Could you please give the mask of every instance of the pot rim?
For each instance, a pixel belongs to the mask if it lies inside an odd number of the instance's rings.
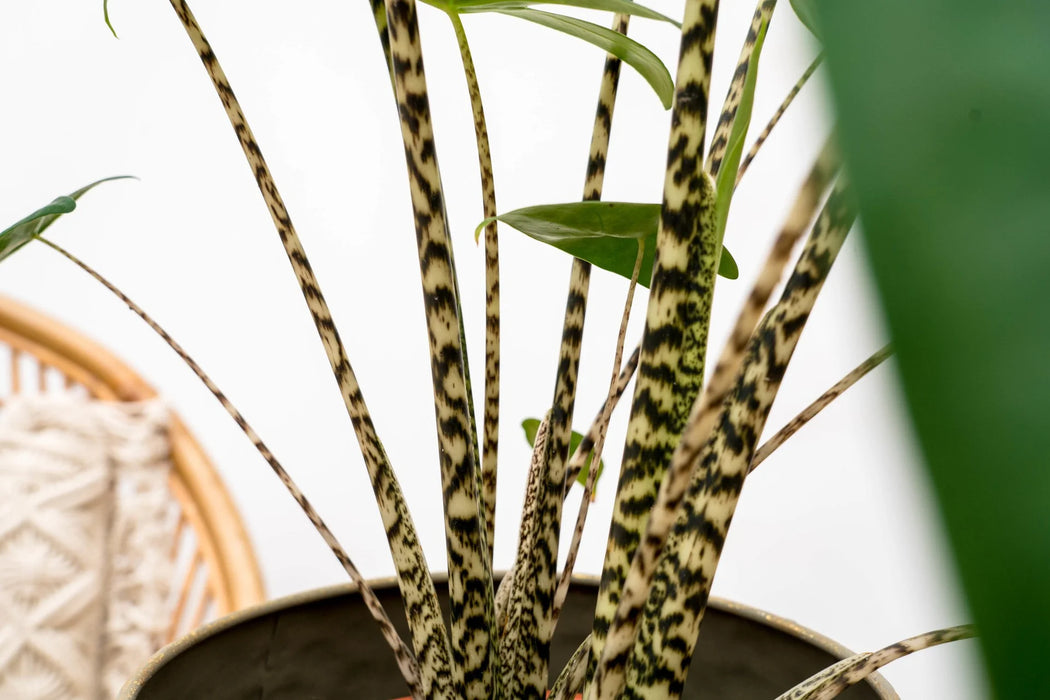
[[[228,614],[205,624],[166,645],[156,652],[122,687],[116,700],[134,700],[142,686],[161,668],[184,651],[198,642],[216,635],[243,622],[267,615],[279,610],[304,605],[328,598],[357,592],[359,588],[355,582],[346,582],[306,590],[272,599]],[[716,596],[710,596],[708,607],[753,621],[802,640],[840,660],[855,654],[849,648],[794,621],[748,605]],[[900,700],[899,696],[880,673],[874,672],[865,679],[884,700]],[[370,578],[369,583],[374,589],[397,587],[397,577]],[[600,584],[600,577],[586,574],[572,576],[572,583],[596,585]],[[432,573],[434,583],[447,583],[447,573]],[[497,579],[507,572],[496,572]]]

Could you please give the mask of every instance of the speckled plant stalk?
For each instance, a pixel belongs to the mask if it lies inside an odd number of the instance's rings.
[[[793,418],[756,450],[749,467],[749,473],[755,469],[788,439],[854,384],[894,354],[891,345],[886,345],[865,360]]]
[[[813,60],[789,92],[755,140],[748,152],[741,162],[736,175],[734,186],[738,185],[759,151],[801,90],[823,62],[823,54],[821,53]]]
[[[779,696],[775,700],[830,700],[852,685],[861,681],[888,663],[918,651],[942,644],[976,637],[975,629],[969,625],[963,625],[934,631],[906,639],[874,652],[864,652],[845,659],[808,679],[791,690]]]
[[[738,109],[741,105],[745,87],[754,59],[754,50],[760,35],[767,29],[777,0],[762,0],[756,8],[738,60],[728,92],[709,148],[705,169],[712,178],[717,177],[726,154]]]
[[[273,178],[241,108],[215,54],[185,0],[170,0],[213,83],[253,172],[310,311],[321,339],[358,439],[384,524],[390,549],[397,570],[400,588],[408,606],[418,612],[410,622],[414,649],[421,668],[420,691],[425,696],[435,692],[446,692],[450,676],[448,639],[424,555],[402,493],[382,444],[377,435],[358,383],[324,297]]]
[[[662,209],[658,234],[656,255],[638,373],[592,634],[592,660],[602,660],[584,697],[597,697],[598,685],[609,672],[615,675],[620,660],[603,658],[604,645],[628,569],[671,456],[703,378],[703,362],[718,249],[713,181],[701,170],[717,4],[717,0],[688,0],[685,8]]]
[[[796,243],[804,233],[819,204],[819,199],[834,171],[834,152],[829,145],[818,159],[800,190],[792,209],[738,317],[733,330],[699,400],[695,405],[670,461],[670,466],[661,484],[658,496],[646,523],[641,545],[635,554],[610,631],[610,658],[625,658],[633,646],[642,610],[651,593],[650,588],[658,560],[695,470],[696,460],[714,425],[715,420],[743,360],[744,352],[759,319]]]
[[[514,568],[515,580],[529,581],[531,596],[527,603],[510,607],[519,617],[508,618],[508,626],[514,628],[521,641],[517,648],[505,647],[517,660],[507,660],[519,670],[513,677],[514,687],[506,689],[507,697],[542,698],[547,690],[549,671],[549,646],[554,628],[553,608],[558,582],[556,566],[568,463],[572,420],[591,265],[577,258],[572,266],[564,320],[556,383],[551,411],[548,445],[542,470],[542,485],[537,506],[538,524],[531,532],[532,538],[526,562],[516,561]],[[584,200],[600,200],[621,62],[609,55],[604,67],[590,148],[584,192]],[[627,15],[617,15],[613,28],[620,33],[626,33],[629,19]]]
[[[708,440],[693,470],[693,477],[668,539],[660,555],[629,662],[623,698],[674,698],[681,692],[703,614],[717,564],[757,440],[810,311],[857,213],[846,183],[840,182],[823,208],[780,299],[753,334],[739,375],[724,403],[714,435]]]
[[[451,610],[452,681],[458,697],[480,700],[499,696],[499,663],[494,621],[493,580],[480,497],[480,466],[476,460],[476,437],[472,430],[457,284],[436,153],[414,0],[389,0],[387,12],[395,88],[408,169],[431,358],[448,555]]]
[[[378,624],[383,636],[393,651],[400,670],[413,694],[418,695],[422,693],[419,683],[419,668],[413,653],[401,638],[371,586],[342,547],[333,533],[281,463],[226,395],[172,336],[136,303],[97,271],[62,247],[41,237],[41,241],[82,269],[123,302],[153,330],[184,362],[219,402],[271,468],[333,553],[353,582],[357,585],[365,605]]]
[[[601,462],[606,434],[612,412],[623,389],[618,383],[624,369],[621,365],[628,324],[632,307],[644,251],[640,245],[625,301],[614,353],[612,376],[605,403],[591,430],[597,433],[588,447],[590,466],[564,566],[559,582],[554,601],[553,617],[555,624],[563,606],[569,587],[583,534],[590,503],[592,499]],[[570,484],[577,477],[567,475],[567,480]],[[583,445],[582,441],[578,452],[582,451]]]
[[[480,89],[466,34],[458,14],[453,12],[449,14],[457,39],[472,108],[478,154],[484,219],[490,220],[484,229],[484,239],[486,282],[486,335],[485,396],[482,430],[481,494],[489,552],[490,566],[495,533],[495,517],[499,428],[500,370],[500,318],[499,265],[496,194],[489,139]]]

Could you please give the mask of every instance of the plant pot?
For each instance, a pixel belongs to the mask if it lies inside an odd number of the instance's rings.
[[[330,698],[388,699],[404,696],[406,690],[389,649],[352,585],[346,584],[295,594],[234,613],[207,625],[160,650],[125,686],[118,700],[184,700],[189,697],[216,700],[324,700]],[[849,650],[792,622],[737,604],[713,598],[704,619],[684,698],[747,700],[769,700],[821,669],[850,654]],[[596,594],[596,580],[580,578],[572,586],[552,644],[552,668],[560,668],[590,631]],[[866,682],[849,689],[840,696],[845,700],[891,700],[899,697],[881,677],[875,674]],[[377,582],[376,593],[407,640],[403,610],[396,585],[391,579]],[[437,586],[444,606],[448,601],[443,580]]]

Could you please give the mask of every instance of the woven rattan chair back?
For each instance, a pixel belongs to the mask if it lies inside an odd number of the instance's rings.
[[[199,626],[203,622],[265,599],[258,565],[238,512],[209,458],[179,419],[173,416],[170,431],[173,470],[169,488],[179,508],[178,526],[171,550],[176,572],[176,596],[168,632],[169,641]],[[110,352],[71,329],[15,301],[0,296],[0,359],[7,367],[0,372],[0,401],[14,394],[75,390],[79,387],[93,397],[105,400],[132,401],[155,397],[155,390]]]

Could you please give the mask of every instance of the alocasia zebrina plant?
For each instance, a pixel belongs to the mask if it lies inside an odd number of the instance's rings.
[[[258,142],[211,45],[185,1],[171,2],[218,94],[255,177],[327,354],[377,497],[403,595],[414,612],[407,642],[394,631],[352,563],[267,448],[247,430],[362,589],[393,650],[414,697],[541,697],[553,683],[552,697],[675,697],[682,688],[718,560],[746,476],[764,454],[758,441],[777,390],[815,300],[857,215],[850,182],[843,174],[831,139],[809,170],[725,347],[713,367],[704,367],[717,271],[734,277],[727,224],[734,189],[754,155],[744,153],[761,52],[776,2],[758,2],[728,95],[717,113],[709,107],[717,2],[687,0],[680,28],[680,54],[674,80],[649,50],[625,37],[629,17],[618,14],[611,31],[564,15],[537,11],[524,2],[433,3],[449,15],[462,55],[477,136],[484,214],[462,228],[469,231],[482,218],[488,270],[484,409],[476,416],[454,256],[426,84],[416,4],[410,0],[377,1],[370,7],[391,80],[407,165],[433,380],[452,611],[448,629],[441,616],[415,529],[335,322]],[[499,213],[478,77],[468,47],[462,16],[490,10],[539,23],[589,41],[612,53],[605,64],[582,201]],[[575,254],[551,408],[537,427],[517,559],[499,589],[492,574],[499,398],[498,220]],[[565,670],[550,669],[547,656],[566,573],[557,569],[565,491],[603,441],[610,413],[632,374],[637,375],[615,495],[615,507],[592,636]],[[621,367],[624,339],[618,338],[614,376],[600,417],[570,451],[583,328],[592,263],[650,287],[645,326],[638,348]],[[638,70],[672,113],[662,202],[600,203],[621,60]],[[956,631],[907,643],[892,653],[868,655],[794,693],[791,697],[818,697],[845,676],[854,681],[898,652],[965,633]],[[567,3],[672,24],[637,4],[610,1]],[[786,286],[771,307],[769,303],[785,276]]]

